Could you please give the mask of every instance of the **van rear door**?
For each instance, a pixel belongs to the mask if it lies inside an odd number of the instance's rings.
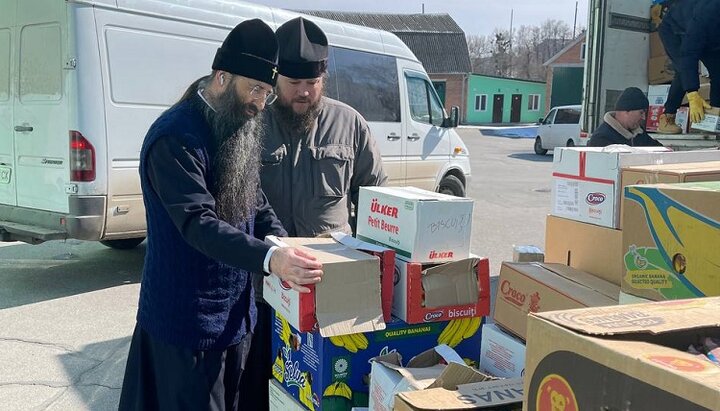
[[[12,89],[16,83],[12,80],[12,74],[11,70],[15,56],[13,50],[13,43],[17,34],[14,27],[16,0],[0,0],[0,40],[0,204],[15,206],[16,202],[15,180],[14,169],[15,160],[13,138],[14,131]]]
[[[69,106],[67,97],[70,86],[68,70],[63,66],[70,63],[67,47],[68,41],[66,2],[54,0],[10,0],[16,7],[15,41],[17,46],[11,70],[16,76],[13,80],[18,88],[13,98],[13,116],[12,129],[14,145],[16,204],[21,207],[67,213],[68,204],[65,186],[69,179]],[[5,11],[6,0],[1,8]]]
[[[590,0],[588,23],[588,35],[583,100],[583,113],[582,130],[592,132],[600,123],[605,112],[612,110],[616,99],[625,88],[634,86],[646,91],[648,86],[647,65],[649,54],[649,23],[651,0]]]

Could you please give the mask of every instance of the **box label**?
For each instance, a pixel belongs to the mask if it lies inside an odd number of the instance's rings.
[[[554,212],[560,215],[564,215],[572,217],[580,217],[579,200],[579,182],[556,178],[555,181],[555,207]]]

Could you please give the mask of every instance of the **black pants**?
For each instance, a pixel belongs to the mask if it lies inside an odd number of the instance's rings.
[[[665,26],[661,25],[659,32],[663,45],[667,54],[675,67],[675,72],[664,108],[664,112],[668,114],[676,114],[677,110],[681,105],[685,95],[685,90],[682,84],[680,74],[675,63],[680,56],[681,50],[681,39],[679,35],[674,34],[670,28]],[[720,51],[711,51],[704,54],[700,59],[708,70],[711,81],[710,100],[710,104],[715,107],[720,106],[720,74]]]
[[[271,309],[269,305],[263,302],[256,302],[257,310],[257,321],[254,333],[247,364],[242,376],[240,387],[240,396],[243,400],[245,409],[256,411],[264,411],[268,410],[268,385],[269,381],[272,377],[271,368],[271,339],[273,319]]]
[[[131,342],[119,405],[119,411],[142,410],[191,410],[226,411],[252,409],[244,406],[245,399],[239,396],[239,385],[252,335],[245,336],[240,343],[221,351],[199,351],[167,344],[154,338],[136,325]]]

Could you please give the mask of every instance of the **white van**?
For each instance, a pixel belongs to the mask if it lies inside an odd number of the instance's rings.
[[[213,56],[230,29],[247,18],[261,18],[274,28],[299,14],[244,2],[167,0],[0,0],[0,241],[19,240],[34,243],[55,239],[72,238],[101,241],[112,248],[132,248],[145,238],[146,223],[138,172],[140,146],[150,124],[182,95],[190,82],[210,73]],[[454,129],[459,115],[455,107],[448,117],[422,65],[404,43],[391,33],[309,16],[324,29],[332,45],[326,94],[352,105],[365,116],[380,147],[390,184],[415,186],[464,196],[470,175],[468,151]]]
[[[581,141],[580,131],[581,105],[569,105],[567,106],[560,106],[552,108],[545,117],[539,120],[538,133],[534,145],[534,150],[537,155],[545,155],[547,151],[559,147],[571,147],[581,145],[586,145],[586,141]]]

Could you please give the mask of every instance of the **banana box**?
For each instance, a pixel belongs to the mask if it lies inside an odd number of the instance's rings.
[[[625,187],[625,204],[623,238],[623,257],[625,272],[621,286],[623,292],[655,301],[720,295],[720,182],[695,182],[691,183],[640,185]]]
[[[489,262],[487,258],[475,257],[447,263],[426,265],[406,261],[396,258],[393,298],[393,315],[410,324],[416,324],[437,321],[445,321],[461,318],[486,316],[490,311],[490,291]]]
[[[551,410],[651,410],[655,411],[720,410],[720,367],[705,358],[687,352],[688,347],[708,337],[718,338],[720,334],[720,297],[703,298],[534,313],[528,317],[524,411]]]
[[[322,338],[318,330],[311,332],[300,332],[274,310],[271,345],[273,354],[272,375],[282,388],[307,409],[313,411],[348,411],[353,407],[368,407],[371,366],[369,359],[394,352],[408,359],[440,344],[445,344],[453,348],[468,365],[476,366],[480,356],[481,332],[481,318],[477,317],[415,325],[409,325],[396,318],[386,323],[386,329],[379,331]]]

